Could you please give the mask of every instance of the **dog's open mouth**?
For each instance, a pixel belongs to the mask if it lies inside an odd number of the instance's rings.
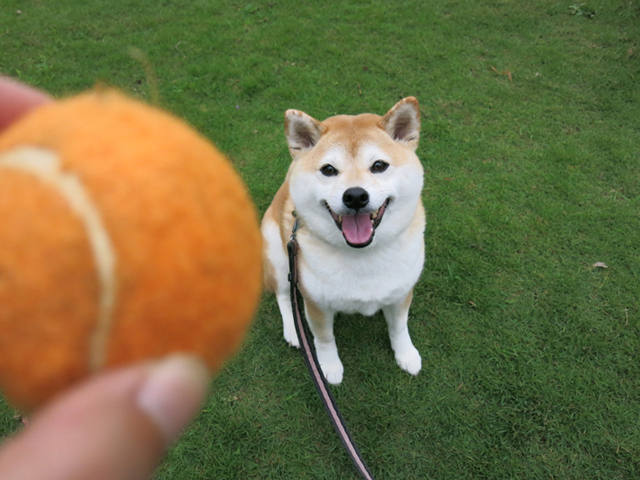
[[[355,248],[360,248],[368,246],[373,240],[376,229],[380,223],[391,198],[387,198],[380,208],[373,212],[357,213],[350,215],[339,215],[332,211],[328,204],[325,201],[325,206],[330,213],[336,225],[341,231],[348,245]]]

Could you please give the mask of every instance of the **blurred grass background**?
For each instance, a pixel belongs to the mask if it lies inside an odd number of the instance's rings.
[[[339,316],[336,337],[345,367],[345,381],[333,392],[373,473],[380,479],[504,479],[508,478],[621,479],[640,477],[640,319],[640,141],[640,2],[636,0],[592,0],[588,4],[554,0],[362,1],[245,1],[3,0],[0,6],[0,72],[64,97],[105,83],[149,102],[154,78],[161,106],[186,119],[227,153],[247,184],[261,214],[282,181],[290,161],[283,133],[283,111],[295,107],[321,120],[335,114],[384,113],[400,98],[414,94],[421,102],[422,134],[418,152],[426,171],[424,201],[428,214],[426,267],[416,290],[410,323],[413,340],[423,357],[423,371],[414,379],[396,367],[382,317]],[[156,479],[357,479],[326,416],[298,353],[284,343],[276,300],[266,295],[243,350],[213,383],[212,393],[202,412],[160,466]],[[1,404],[0,434],[7,435],[19,428],[12,409]],[[154,71],[149,77],[141,53]]]

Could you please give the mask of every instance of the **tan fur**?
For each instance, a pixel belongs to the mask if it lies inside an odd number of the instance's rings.
[[[411,304],[413,299],[413,289],[411,289],[411,290],[404,301],[402,307],[406,309],[407,310],[409,310]]]
[[[292,214],[294,207],[289,192],[289,186],[288,181],[285,181],[276,194],[272,203],[265,213],[264,219],[270,219],[280,226],[280,235],[283,248],[286,250],[286,245],[292,230],[295,219]],[[263,259],[264,287],[266,291],[275,292],[277,288],[277,282],[275,276],[274,268],[267,256],[267,251],[268,245],[264,241],[263,248]]]

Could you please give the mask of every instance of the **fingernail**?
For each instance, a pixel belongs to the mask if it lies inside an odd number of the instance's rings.
[[[198,411],[207,392],[210,376],[206,367],[201,361],[194,357],[186,355],[174,355],[163,360],[151,367],[151,371],[138,393],[137,400],[138,405],[154,422],[163,434],[167,445],[171,444],[177,438],[188,423]]]

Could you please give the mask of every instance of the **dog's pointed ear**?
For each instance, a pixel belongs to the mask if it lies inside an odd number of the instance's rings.
[[[315,146],[327,129],[321,123],[305,113],[297,110],[290,109],[285,112],[285,132],[290,152],[294,160],[298,158],[301,154]]]
[[[395,140],[406,145],[414,150],[418,147],[420,128],[420,113],[418,100],[414,97],[406,97],[400,101],[392,108],[385,115],[377,125],[384,130]]]

